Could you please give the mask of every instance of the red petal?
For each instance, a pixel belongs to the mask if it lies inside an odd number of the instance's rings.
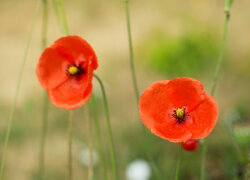
[[[164,81],[159,81],[150,85],[143,93],[140,99],[139,106],[139,111],[142,122],[155,134],[160,137],[168,140],[172,142],[180,142],[185,141],[191,138],[192,134],[188,130],[183,124],[178,124],[176,119],[172,117],[174,106],[172,102],[166,93],[169,81],[163,80]]]
[[[173,118],[169,118],[169,120],[162,124],[156,124],[153,130],[151,131],[154,133],[158,136],[165,139],[169,140],[171,142],[184,142],[191,138],[192,136],[191,132],[184,126],[185,122],[183,122],[180,124]]]
[[[52,48],[47,48],[42,54],[38,62],[38,64],[36,68],[36,73],[39,81],[42,86],[46,89],[52,89],[56,87],[68,79],[66,72],[69,65],[69,61],[62,56],[61,55],[59,51],[57,51],[54,47]]]
[[[218,108],[216,103],[214,99],[211,95],[206,94],[205,96],[205,100],[196,108],[191,112],[189,114],[192,121],[191,123],[186,124],[186,126],[192,133],[192,139],[198,139],[206,137],[212,130],[214,127],[218,119]]]
[[[55,42],[56,45],[65,47],[69,51],[70,51],[72,56],[73,56],[75,62],[79,60],[80,58],[80,62],[82,59],[86,60],[90,60],[91,58],[91,63],[92,67],[94,70],[98,67],[96,54],[91,46],[87,41],[80,37],[75,35],[71,36],[62,37]],[[88,62],[87,64],[89,64]]]
[[[69,79],[61,85],[54,89],[48,91],[48,94],[51,101],[54,105],[60,108],[69,109],[74,109],[81,106],[87,102],[91,95],[92,89],[92,84],[91,82],[93,74],[93,70],[91,68],[88,73],[88,75],[82,75],[81,78],[77,78],[73,77]]]
[[[153,128],[155,123],[162,123],[168,120],[166,115],[171,107],[173,109],[173,105],[166,93],[166,91],[167,85],[169,81],[165,80],[162,81],[159,81],[150,85],[143,93],[140,99],[139,106],[139,113],[142,121],[149,129]]]
[[[184,106],[187,107],[187,110],[190,111],[200,104],[204,99],[205,91],[202,84],[198,81],[194,79],[185,77],[179,77],[181,78],[176,78],[170,81],[169,82],[167,86],[167,90],[166,90],[169,97],[176,107]]]

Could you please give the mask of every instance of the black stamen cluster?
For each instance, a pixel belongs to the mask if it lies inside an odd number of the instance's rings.
[[[77,66],[73,65],[78,69],[77,73],[73,74],[70,74],[68,71],[68,70],[71,66],[70,64],[67,69],[66,75],[67,73],[68,76],[75,77],[80,77],[81,75],[86,73],[86,72],[82,67],[81,65]]]
[[[176,106],[174,111],[173,109],[173,112],[172,117],[176,119],[178,123],[179,124],[180,124],[184,121],[186,120],[189,115],[189,114],[190,113],[186,112],[186,108],[185,107],[181,107],[181,108],[183,111],[183,117],[182,118],[178,117],[176,112],[177,110]]]

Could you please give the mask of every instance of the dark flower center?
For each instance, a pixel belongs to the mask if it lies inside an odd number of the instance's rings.
[[[186,120],[187,118],[187,116],[189,116],[188,112],[186,112],[186,108],[185,107],[181,107],[179,108],[175,108],[175,110],[173,110],[173,112],[172,117],[176,119],[179,124]]]
[[[85,73],[85,71],[80,64],[80,66],[70,65],[72,66],[69,66],[67,70],[67,74],[70,76],[78,77],[83,74]]]

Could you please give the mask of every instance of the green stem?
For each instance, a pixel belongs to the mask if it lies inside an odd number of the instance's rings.
[[[102,91],[104,103],[106,118],[107,125],[109,138],[110,146],[110,156],[112,167],[114,178],[116,180],[118,180],[118,176],[117,171],[116,162],[114,150],[114,146],[112,132],[111,124],[110,122],[109,111],[107,99],[105,91],[104,86],[100,78],[95,74],[94,75],[95,79],[96,78],[100,85]]]
[[[153,159],[152,156],[151,157],[148,153],[147,156],[149,160],[151,166],[153,170],[153,171],[155,174],[157,178],[157,180],[163,180],[164,179],[156,164]]]
[[[129,43],[130,59],[130,63],[132,76],[134,89],[136,97],[137,103],[138,105],[139,103],[139,91],[138,89],[136,76],[134,64],[134,59],[133,46],[132,42],[131,27],[130,23],[129,8],[128,0],[123,1],[125,2],[126,16],[127,23],[128,39]]]
[[[9,138],[11,131],[13,119],[16,107],[16,104],[18,96],[21,83],[24,69],[26,63],[28,52],[30,45],[31,39],[33,32],[34,27],[39,11],[41,3],[41,2],[42,1],[38,0],[37,3],[34,16],[32,22],[29,34],[28,33],[28,37],[24,55],[23,57],[21,66],[18,77],[17,85],[14,97],[14,101],[13,105],[11,109],[8,126],[4,143],[3,153],[2,155],[0,171],[0,180],[4,179],[3,178],[3,173],[5,162],[6,154],[7,154]]]
[[[72,177],[72,170],[73,172],[72,165],[72,131],[73,125],[74,115],[74,111],[72,110],[70,111],[69,112],[69,118],[68,133],[68,172],[69,180],[70,180],[74,179]]]
[[[92,135],[92,130],[91,123],[89,115],[89,111],[88,106],[89,104],[84,107],[85,111],[85,118],[87,122],[86,124],[87,124],[88,141],[88,180],[92,180],[93,174],[93,152]]]
[[[95,127],[97,135],[97,141],[99,153],[101,157],[101,161],[103,169],[103,176],[104,180],[108,180],[107,172],[106,159],[104,152],[104,150],[101,138],[101,133],[98,117],[98,113],[96,109],[96,103],[94,94],[92,92],[92,96],[91,100],[92,100],[90,104],[91,106],[92,112],[94,119]]]
[[[46,136],[47,132],[48,116],[48,108],[49,102],[46,91],[45,90],[44,95],[43,110],[42,117],[41,136],[40,144],[40,148],[39,167],[39,174],[40,180],[46,179],[44,178],[45,160],[45,152]],[[48,17],[48,4],[47,0],[43,0],[43,9],[42,28],[42,40],[41,45],[43,51],[46,47],[47,41],[47,35]]]
[[[63,25],[62,19],[61,19],[58,7],[59,5],[58,6],[58,1],[56,0],[52,0],[53,7],[56,15],[57,21],[62,31],[65,32]]]
[[[60,18],[61,16],[62,27],[63,25],[64,33],[67,35],[69,35],[69,29],[68,28],[66,15],[64,6],[63,1],[64,0],[59,0],[59,9],[61,14]]]
[[[223,60],[225,47],[226,40],[228,28],[228,24],[230,16],[229,11],[225,11],[225,18],[224,29],[223,38],[221,46],[220,52],[217,63],[214,75],[212,87],[211,92],[212,97],[214,95],[217,83]],[[206,178],[205,172],[206,166],[205,168],[206,160],[206,143],[204,138],[203,140],[202,153],[201,170],[200,175],[201,180],[205,180]]]
[[[224,55],[225,46],[227,34],[229,18],[230,18],[230,15],[228,11],[226,11],[225,14],[225,18],[224,29],[223,38],[221,46],[221,48],[219,56],[217,63],[216,68],[214,75],[212,88],[211,91],[211,95],[213,96],[215,91],[219,75],[219,74],[221,67]]]
[[[42,129],[41,133],[40,148],[39,166],[39,174],[40,180],[44,180],[45,178],[44,179],[45,162],[45,150],[46,138],[48,122],[48,112],[49,100],[46,92],[44,92],[44,96],[43,109],[42,120],[42,124],[41,129]]]
[[[129,11],[129,0],[124,0],[125,4],[126,18],[127,24],[128,40],[129,44],[130,58],[130,63],[132,76],[134,89],[136,97],[137,105],[139,104],[139,100],[140,96],[139,95],[139,91],[137,83],[136,72],[135,74],[134,60],[134,56],[133,47],[132,38],[131,27]],[[155,173],[158,178],[158,179],[162,179],[161,176],[161,174],[157,166],[153,166],[153,169]],[[148,157],[151,162],[152,166],[153,165],[155,164],[152,157],[148,153]],[[144,132],[145,134],[145,131]]]
[[[181,164],[182,156],[183,146],[183,142],[181,142],[179,153],[179,155],[176,169],[175,180],[178,180],[179,178],[180,164]]]
[[[203,139],[202,143],[202,147],[201,152],[202,150],[201,159],[201,167],[200,178],[201,180],[205,180],[206,178],[206,146],[205,139]]]
[[[42,25],[42,36],[41,47],[43,51],[46,48],[47,44],[47,35],[48,19],[48,2],[47,0],[43,0],[43,10]]]
[[[245,179],[245,180],[249,180],[250,176],[249,178],[250,174],[250,149],[248,149],[248,163],[246,168]]]

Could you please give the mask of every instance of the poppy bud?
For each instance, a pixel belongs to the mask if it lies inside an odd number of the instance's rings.
[[[193,139],[191,139],[183,143],[183,148],[184,150],[192,152],[192,151],[196,151],[198,149],[199,145],[199,140]],[[178,143],[179,145],[181,144],[179,143]]]

